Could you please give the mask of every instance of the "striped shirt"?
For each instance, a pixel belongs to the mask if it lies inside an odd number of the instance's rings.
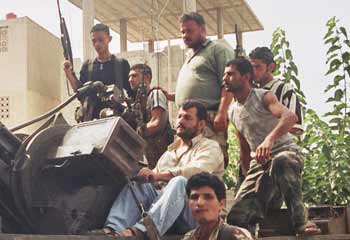
[[[280,102],[290,110],[296,114],[298,118],[298,122],[292,127],[296,130],[297,130],[294,134],[298,136],[303,134],[304,133],[303,118],[303,114],[302,107],[298,99],[293,86],[292,84],[283,82],[283,81],[277,79],[273,79],[273,80],[267,83],[263,88],[269,90],[275,94]]]

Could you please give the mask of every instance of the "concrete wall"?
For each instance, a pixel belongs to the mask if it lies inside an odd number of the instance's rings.
[[[44,113],[59,104],[61,99],[61,90],[60,85],[61,75],[60,70],[63,60],[62,51],[59,39],[28,18],[24,17],[15,19],[0,21],[0,31],[7,27],[8,43],[8,52],[0,52],[0,82],[1,86],[0,91],[0,98],[9,96],[9,118],[0,118],[0,120],[9,128],[29,120]],[[32,126],[19,131],[28,133],[32,131],[36,126]]]
[[[62,108],[61,112],[66,120],[71,124],[75,124],[76,122],[74,116],[75,111],[76,109],[80,104],[78,100],[75,100],[72,102],[63,109]],[[61,67],[61,81],[60,79],[61,87],[60,85],[61,91],[61,102],[63,102],[66,100],[74,93],[70,86],[70,85],[64,74],[63,67]],[[79,72],[81,68],[82,63],[80,59],[77,58],[73,60],[74,70],[78,79],[79,79]],[[62,65],[63,64],[59,65],[62,66]]]

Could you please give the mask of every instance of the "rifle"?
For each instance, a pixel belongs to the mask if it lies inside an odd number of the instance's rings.
[[[144,81],[144,77],[146,73],[146,70],[144,66],[142,70],[142,75],[141,86],[137,89],[137,93],[133,104],[132,105],[132,111],[135,118],[136,124],[136,129],[144,127],[147,115],[146,111],[148,94],[146,86]]]
[[[235,54],[235,58],[244,57],[244,52],[242,47],[240,43],[241,42],[240,35],[238,33],[238,27],[236,23],[235,25],[235,29],[236,43]]]
[[[57,5],[59,16],[60,22],[61,42],[63,49],[63,53],[65,60],[69,60],[71,64],[72,68],[73,75],[77,80],[77,78],[74,71],[73,61],[73,57],[70,39],[67,28],[65,20],[62,16],[60,5],[60,1],[58,0],[57,1]],[[66,82],[67,86],[68,95],[71,96],[71,94],[69,90],[68,81]]]
[[[138,181],[140,181],[141,178],[137,176],[134,177],[130,179],[127,178],[127,185],[131,192],[134,200],[138,208],[141,213],[141,218],[142,216],[143,223],[146,229],[146,233],[148,237],[148,239],[153,240],[160,240],[160,236],[156,226],[155,224],[148,214],[145,210],[142,202],[139,201],[134,190],[134,184],[139,184]]]

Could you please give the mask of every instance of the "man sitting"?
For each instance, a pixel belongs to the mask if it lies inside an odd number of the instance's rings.
[[[248,240],[252,239],[251,234],[245,229],[229,225],[225,223],[219,215],[225,204],[226,194],[225,184],[216,176],[206,172],[202,172],[191,177],[188,181],[186,188],[186,192],[189,199],[189,206],[195,220],[199,223],[199,227],[187,233],[183,239],[184,240],[219,240],[223,239],[228,240],[235,240],[237,239]]]
[[[223,155],[220,146],[216,141],[205,138],[201,133],[204,128],[207,116],[205,108],[202,104],[190,100],[183,103],[180,108],[178,114],[176,128],[177,139],[169,146],[167,151],[162,156],[154,169],[144,168],[138,173],[138,177],[143,179],[145,183],[141,184],[137,184],[131,188],[129,184],[123,189],[115,201],[105,223],[103,230],[105,234],[117,236],[133,236],[144,235],[146,228],[141,218],[141,213],[135,200],[141,202],[149,217],[153,222],[157,229],[158,233],[162,236],[177,222],[179,226],[186,227],[178,233],[183,233],[194,228],[196,224],[187,205],[187,199],[185,187],[188,178],[199,172],[206,171],[218,176],[222,177],[224,170],[224,164]],[[159,190],[156,188],[154,183],[159,183],[164,186]]]

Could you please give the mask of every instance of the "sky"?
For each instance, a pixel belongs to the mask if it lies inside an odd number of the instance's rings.
[[[329,18],[335,16],[340,20],[339,24],[345,27],[349,33],[350,27],[350,15],[348,12],[350,8],[350,0],[246,0],[264,27],[263,31],[247,33],[243,33],[243,44],[246,52],[248,53],[257,46],[270,46],[273,31],[279,27],[283,28],[286,32],[287,38],[294,56],[294,60],[299,69],[299,75],[302,89],[306,95],[308,106],[314,109],[320,114],[324,114],[329,107],[325,102],[327,98],[323,91],[327,85],[332,79],[329,77],[325,77],[326,67],[325,62],[327,49],[323,44],[323,37],[327,31],[326,23]],[[56,5],[56,0],[0,0],[0,19],[4,19],[6,14],[13,11],[19,17],[27,16],[42,26],[55,35],[59,36],[59,23]],[[82,16],[81,11],[66,0],[61,0],[62,13],[66,20],[72,43],[74,57],[81,57],[83,52],[82,47]],[[112,43],[112,52],[119,52],[119,35],[113,34],[114,40]],[[235,41],[233,36],[227,36],[226,39],[235,46]],[[141,45],[129,44],[129,49],[140,48]]]

